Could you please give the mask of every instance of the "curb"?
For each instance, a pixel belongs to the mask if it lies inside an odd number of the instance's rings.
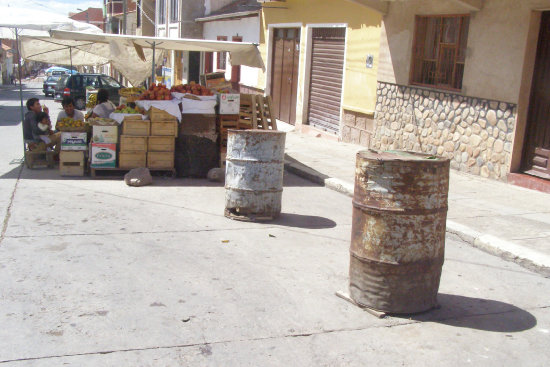
[[[550,256],[518,245],[489,234],[484,234],[452,220],[447,220],[446,232],[456,236],[465,242],[472,246],[490,254],[498,256],[502,259],[516,263],[523,267],[536,272],[546,277],[550,277]],[[354,190],[354,185],[340,179],[328,177],[296,161],[285,160],[284,166],[287,171],[300,177],[353,198]]]

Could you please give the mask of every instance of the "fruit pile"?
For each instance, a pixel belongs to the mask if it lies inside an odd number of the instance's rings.
[[[91,125],[108,126],[112,126],[117,125],[117,122],[114,120],[109,118],[105,118],[95,117],[97,118],[92,118],[88,119],[88,121]]]
[[[139,87],[134,87],[130,88],[123,88],[119,90],[119,94],[122,96],[126,97],[133,96],[138,96],[142,94],[145,90],[145,88]]]
[[[159,83],[159,84],[155,85],[155,84],[151,85],[148,90],[145,91],[139,98],[139,100],[171,100],[172,98],[170,90],[167,89],[166,86]]]
[[[96,95],[95,93],[90,95],[86,104],[87,109],[88,108],[92,108],[96,106],[97,102],[97,93]]]
[[[75,120],[71,118],[67,117],[65,117],[58,121],[56,125],[56,129],[60,128],[71,127],[81,127],[86,126],[84,122],[80,120]]]
[[[204,86],[202,86],[198,84],[193,81],[192,81],[188,84],[173,86],[171,89],[172,92],[183,93],[187,93],[195,95],[206,96],[211,96],[213,95],[212,91],[208,88]]]
[[[115,113],[132,114],[144,114],[147,112],[139,107],[137,107],[133,108],[124,104],[120,104],[115,110]]]

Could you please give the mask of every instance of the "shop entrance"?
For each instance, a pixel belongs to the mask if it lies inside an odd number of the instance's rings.
[[[271,83],[271,93],[273,104],[273,112],[276,118],[283,121],[294,125],[296,118],[297,87],[299,58],[300,50],[300,28],[276,28],[274,31],[272,68]]]
[[[312,34],[311,67],[308,107],[308,120],[309,124],[319,129],[336,134],[339,132],[342,91],[342,85],[344,66],[345,42],[345,28],[314,28]]]
[[[541,24],[534,70],[527,123],[527,128],[522,163],[522,169],[525,173],[547,179],[550,179],[550,70],[550,11],[542,12]]]
[[[189,51],[189,76],[188,80],[190,81],[194,81],[197,83],[199,82],[200,68],[200,52],[196,51]]]

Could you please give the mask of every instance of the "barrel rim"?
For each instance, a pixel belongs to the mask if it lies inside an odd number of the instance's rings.
[[[228,133],[250,134],[260,134],[258,135],[265,134],[286,134],[286,132],[278,130],[273,130],[253,129],[242,130],[238,129],[227,129]]]
[[[449,158],[439,156],[431,154],[417,152],[404,150],[390,150],[384,151],[372,149],[357,151],[357,158],[373,160],[378,160],[386,162],[400,162],[423,163],[431,163],[438,164],[450,162]]]

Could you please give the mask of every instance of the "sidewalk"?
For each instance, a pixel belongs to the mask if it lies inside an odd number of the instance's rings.
[[[479,177],[451,170],[447,232],[454,234],[475,247],[515,262],[550,277],[550,195]],[[286,158],[285,167],[288,171],[352,197],[355,171],[355,156],[357,151],[365,148],[355,145],[331,141],[291,131],[286,136]],[[289,126],[281,124],[283,130]]]

